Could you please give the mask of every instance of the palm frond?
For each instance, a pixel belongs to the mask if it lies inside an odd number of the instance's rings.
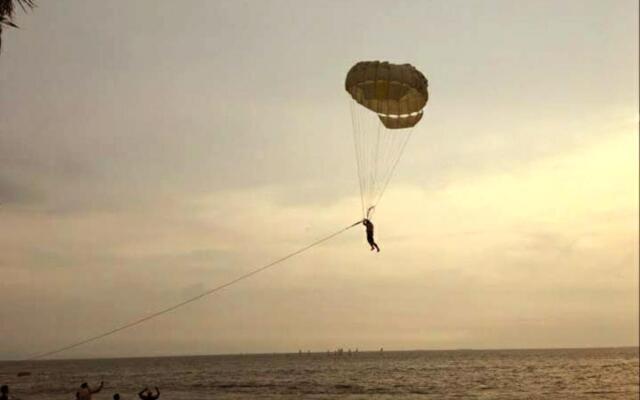
[[[28,12],[30,8],[31,9],[32,9],[36,6],[34,0],[17,0],[17,2],[20,6],[22,8],[23,12]]]
[[[36,6],[34,0],[0,0],[0,23],[7,25],[13,20],[14,14],[16,8],[16,4],[20,6],[24,12],[28,12],[28,11]]]
[[[18,28],[18,27],[13,21],[14,13],[16,8],[16,4],[20,6],[24,12],[28,12],[28,11],[36,6],[35,0],[0,0],[0,51],[2,44],[1,38],[3,25],[11,27]]]

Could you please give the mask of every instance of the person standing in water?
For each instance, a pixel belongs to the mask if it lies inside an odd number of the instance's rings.
[[[368,242],[371,247],[371,251],[375,250],[374,249],[378,252],[380,251],[379,246],[375,243],[374,238],[374,226],[370,220],[365,218],[362,222],[366,229],[367,242]]]

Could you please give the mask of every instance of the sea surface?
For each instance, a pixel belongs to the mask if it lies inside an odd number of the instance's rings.
[[[0,362],[0,383],[9,384],[13,398],[38,400],[73,399],[80,383],[87,381],[92,385],[104,380],[105,388],[94,399],[111,399],[114,392],[119,392],[124,400],[137,398],[136,393],[145,386],[160,386],[162,400],[245,399],[639,399],[639,348],[600,349],[412,351],[400,352],[363,352],[339,355],[323,353],[297,354],[209,356],[17,362]],[[19,371],[30,371],[31,376],[17,377]]]

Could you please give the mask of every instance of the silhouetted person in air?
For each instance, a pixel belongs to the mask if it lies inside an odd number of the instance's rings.
[[[155,396],[152,392],[152,391],[147,388],[143,389],[142,391],[138,393],[139,398],[143,400],[155,400],[159,398],[160,394],[158,387],[155,387],[156,392]]]
[[[365,218],[362,222],[366,229],[367,240],[371,247],[371,252],[375,249],[378,253],[380,250],[377,244],[375,243],[374,238],[374,226],[370,220]]]
[[[85,382],[81,384],[79,392],[77,392],[76,397],[80,400],[91,400],[93,394],[100,392],[104,385],[104,382],[101,382],[97,389],[91,389],[88,384]]]
[[[0,400],[9,400],[9,387],[6,385],[2,385],[0,388]]]

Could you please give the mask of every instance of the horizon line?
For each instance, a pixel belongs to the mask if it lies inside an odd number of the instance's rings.
[[[248,353],[243,352],[237,353],[188,354],[136,356],[91,357],[67,358],[54,358],[25,360],[15,359],[0,359],[0,363],[5,362],[27,363],[34,362],[65,361],[111,360],[128,359],[174,358],[205,357],[257,356],[290,355],[301,356],[308,355],[328,354],[333,355],[337,349],[317,350],[304,350],[300,349],[297,351],[262,352]],[[502,348],[480,348],[466,347],[442,349],[384,349],[384,347],[376,349],[367,349],[361,350],[358,348],[351,349],[347,347],[345,355],[351,350],[352,355],[357,349],[357,353],[382,353],[390,353],[413,352],[454,352],[475,351],[479,352],[486,351],[537,351],[560,350],[593,350],[616,349],[640,349],[640,343],[635,345],[603,346],[581,347],[542,347]]]

